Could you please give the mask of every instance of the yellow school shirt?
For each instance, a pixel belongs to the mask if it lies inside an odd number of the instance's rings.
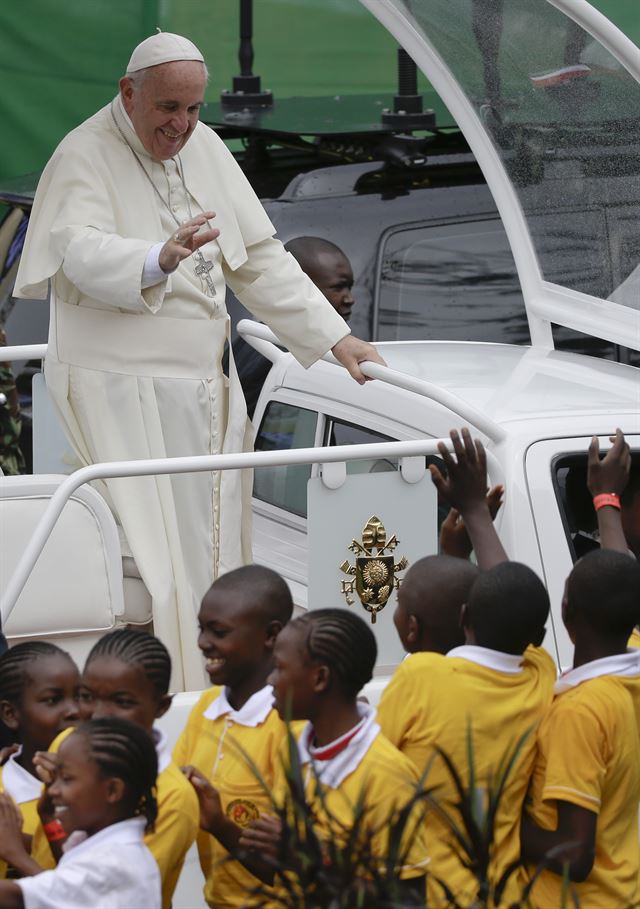
[[[315,761],[316,772],[311,765],[310,755],[303,742],[312,731],[308,724],[301,732],[299,748],[305,784],[305,796],[315,818],[317,832],[320,837],[333,835],[346,841],[353,826],[355,809],[359,802],[363,804],[365,813],[364,826],[371,839],[370,843],[374,855],[384,858],[388,854],[390,822],[412,799],[418,787],[418,775],[410,761],[399,752],[384,736],[375,722],[375,709],[362,707],[363,715],[369,720],[370,732],[367,738],[346,750],[347,760],[343,764],[342,772],[332,773],[331,765],[344,760],[342,755],[323,766],[323,762]],[[406,827],[401,849],[407,853],[405,863],[395,871],[402,880],[426,875],[429,860],[421,822],[424,805],[418,802]],[[279,804],[286,805],[286,796],[281,776],[277,789]]]
[[[610,675],[590,679],[558,694],[539,729],[537,755],[532,779],[529,812],[537,825],[547,829],[555,829],[557,822],[556,802],[560,800],[578,805],[598,815],[594,866],[586,881],[572,884],[579,901],[580,909],[600,909],[631,906],[638,898],[638,875],[640,868],[640,848],[638,842],[638,804],[640,800],[640,748],[633,705],[622,679]],[[543,871],[534,885],[530,899],[533,909],[547,909],[561,904],[562,877],[549,871]]]
[[[239,711],[231,710],[223,688],[215,687],[204,692],[192,711],[174,750],[173,759],[178,766],[193,765],[205,775],[220,794],[223,810],[239,826],[245,826],[262,814],[273,814],[272,802],[263,789],[249,761],[255,763],[267,787],[273,788],[282,743],[287,729],[273,707],[272,688],[267,686],[251,697]],[[197,839],[201,866],[206,879],[204,895],[208,903],[216,909],[244,906],[249,891],[261,883],[237,861],[224,861],[229,854],[218,841],[202,830]]]
[[[187,852],[195,840],[199,830],[199,805],[197,796],[193,787],[171,759],[165,736],[154,728],[154,735],[158,757],[158,775],[156,785],[158,813],[154,831],[145,834],[144,841],[157,863],[160,871],[162,887],[162,909],[170,909],[173,895]]]
[[[522,658],[474,646],[466,645],[452,651],[446,656],[434,653],[414,653],[401,663],[383,694],[378,709],[378,720],[383,732],[422,774],[432,758],[425,784],[458,825],[462,821],[454,805],[456,797],[451,778],[441,757],[434,756],[436,745],[448,755],[468,786],[468,731],[471,726],[476,786],[481,792],[524,734],[530,731],[509,778],[497,813],[494,834],[494,851],[490,877],[495,884],[509,864],[518,859],[520,852],[519,828],[521,812],[535,755],[535,728],[551,702],[556,672],[555,663],[544,649],[529,647]],[[448,904],[434,878],[442,879],[456,896],[461,906],[471,905],[476,895],[474,879],[461,864],[454,851],[455,841],[448,826],[434,811],[429,811],[425,822],[426,844],[430,858],[428,873],[429,906],[435,908]],[[513,876],[501,904],[508,905],[518,896],[517,884]]]
[[[154,831],[145,834],[144,842],[156,860],[161,876],[163,909],[170,909],[173,895],[187,852],[196,838],[199,828],[199,803],[194,789],[171,758],[166,737],[159,729],[154,727],[153,734],[158,760],[158,775],[156,783],[156,795],[158,812]],[[68,728],[58,735],[50,747],[50,751],[57,752],[61,744],[74,728]]]
[[[31,856],[42,868],[46,870],[55,868],[55,862],[42,828],[37,810],[37,806],[42,788],[42,783],[14,761],[17,755],[12,755],[3,767],[0,767],[0,792],[7,792],[19,808],[23,821],[22,833],[32,837],[31,848]],[[7,872],[7,863],[0,859],[0,878],[5,879]]]

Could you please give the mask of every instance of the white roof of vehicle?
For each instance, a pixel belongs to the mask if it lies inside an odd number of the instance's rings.
[[[627,432],[640,432],[640,372],[637,368],[586,356],[522,346],[463,342],[382,342],[376,346],[390,368],[434,384],[455,395],[499,424],[543,419],[571,423],[571,431],[580,430],[576,423],[584,423],[588,433],[613,431],[612,419],[629,414],[622,428]],[[424,421],[416,407],[417,396],[412,392],[387,386],[377,381],[359,387],[344,370],[321,361],[306,372],[288,357],[289,363],[281,382],[285,387],[310,392],[329,401],[346,403],[414,427],[423,427]],[[606,420],[593,421],[595,415],[602,415]]]

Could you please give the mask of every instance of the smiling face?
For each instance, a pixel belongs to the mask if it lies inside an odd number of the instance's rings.
[[[124,785],[121,779],[105,777],[91,756],[89,743],[85,735],[73,732],[61,745],[58,755],[58,768],[56,778],[49,788],[49,793],[54,805],[56,818],[60,820],[68,835],[76,830],[83,830],[90,836],[117,820],[122,810]]]
[[[142,78],[140,83],[126,76],[119,81],[123,105],[145,150],[156,160],[166,160],[178,154],[187,142],[198,122],[200,106],[203,102],[206,83],[205,69],[202,63],[195,61],[177,61],[152,67]]]
[[[227,686],[231,693],[233,706],[237,709],[250,696],[264,686],[271,665],[274,641],[281,625],[274,621],[268,622],[257,607],[251,604],[251,592],[243,590],[216,589],[215,584],[203,599],[198,619],[200,629],[198,645],[205,658],[205,668],[213,685]]]
[[[79,718],[78,701],[79,673],[71,658],[61,654],[53,654],[31,661],[26,668],[27,680],[18,704],[2,703],[2,717],[7,726],[17,733],[25,754],[30,755],[37,750],[47,750],[56,736],[65,729],[76,724]]]
[[[151,732],[155,719],[163,715],[170,706],[171,698],[167,695],[159,696],[153,684],[140,666],[126,662],[114,656],[102,655],[94,658],[85,666],[80,691],[80,707],[82,720],[95,719],[107,716],[117,716],[132,721]]]

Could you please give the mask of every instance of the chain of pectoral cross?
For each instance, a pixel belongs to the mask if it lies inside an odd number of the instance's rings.
[[[216,297],[215,285],[210,273],[215,264],[210,260],[205,258],[200,248],[191,253],[196,262],[194,271],[206,287],[205,293],[212,298]],[[111,115],[115,125],[123,139],[131,151],[145,176],[151,184],[156,194],[176,222],[178,226],[182,226],[180,221],[176,216],[171,207],[164,198],[142,162],[117,122],[112,105]],[[181,159],[178,154],[176,165],[182,184],[185,195],[185,199],[190,219],[193,217],[189,196],[184,177]],[[210,227],[208,220],[206,225]]]
[[[216,295],[215,286],[210,273],[214,266],[214,262],[205,258],[200,248],[194,251],[193,256],[197,263],[195,267],[195,273],[203,281],[206,286],[206,294],[214,299]],[[185,194],[185,198],[190,219],[194,219],[189,198],[189,193],[186,186],[181,159],[177,154],[177,167]],[[207,220],[207,226],[210,226]]]

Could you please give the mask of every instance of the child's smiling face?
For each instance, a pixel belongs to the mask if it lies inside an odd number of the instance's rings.
[[[78,702],[78,691],[80,680],[78,669],[70,658],[62,654],[51,654],[32,661],[26,668],[28,678],[18,705],[3,704],[3,718],[8,727],[18,732],[26,751],[46,750],[59,733],[78,722],[79,717]]]
[[[96,761],[92,760],[89,744],[86,737],[80,733],[74,732],[61,744],[58,756],[58,768],[55,780],[48,789],[54,805],[56,816],[61,822],[68,835],[76,830],[83,830],[90,836],[114,822],[113,814],[122,798],[124,784],[118,778],[106,777],[101,773]]]
[[[259,608],[249,605],[243,591],[216,591],[214,586],[203,599],[198,617],[199,627],[198,645],[205,658],[205,668],[213,685],[227,686],[233,691],[242,686],[249,678],[266,671],[272,656],[273,641],[277,632],[269,627],[275,623],[266,622]]]

